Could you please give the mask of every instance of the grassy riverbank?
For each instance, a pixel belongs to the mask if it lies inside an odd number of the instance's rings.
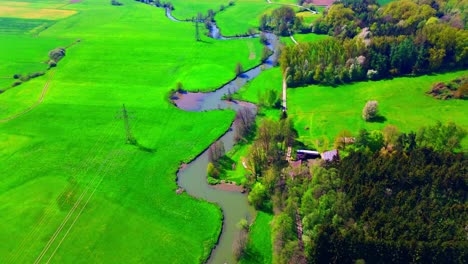
[[[273,219],[273,215],[259,211],[253,224],[250,228],[249,236],[249,240],[247,244],[245,256],[240,260],[240,263],[245,264],[268,264],[272,263],[272,252],[273,250],[271,232],[271,223]]]
[[[6,238],[0,247],[0,263],[34,262],[50,240],[50,246],[41,260],[68,263],[116,262],[135,263],[168,260],[172,263],[191,263],[203,261],[215,243],[221,227],[221,214],[217,206],[191,198],[187,194],[176,195],[175,173],[181,161],[188,162],[225,131],[234,117],[234,113],[229,111],[191,113],[178,110],[167,101],[167,93],[181,81],[187,90],[208,90],[216,88],[233,77],[236,63],[240,62],[247,68],[259,63],[261,46],[258,40],[217,41],[203,37],[202,42],[195,41],[194,25],[168,21],[163,10],[130,0],[119,0],[124,6],[111,6],[108,1],[83,1],[71,4],[67,1],[44,1],[41,5],[54,4],[66,10],[77,10],[76,14],[58,21],[35,37],[26,32],[0,32],[1,43],[0,62],[10,62],[0,69],[3,76],[43,69],[41,62],[46,59],[49,50],[81,40],[78,44],[69,49],[54,71],[15,87],[0,95],[0,119],[14,115],[29,107],[37,101],[46,83],[50,80],[43,102],[31,111],[5,123],[0,123],[0,172],[3,176],[0,182],[0,214],[3,218],[0,227],[0,237]],[[123,103],[130,112],[131,131],[141,146],[126,145],[124,122],[120,117]],[[63,221],[65,227],[57,229]],[[55,240],[53,233],[59,230]]]

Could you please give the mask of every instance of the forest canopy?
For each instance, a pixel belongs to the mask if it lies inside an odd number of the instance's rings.
[[[336,38],[312,43],[302,43],[285,47],[282,53],[280,61],[283,72],[287,71],[287,82],[290,87],[319,83],[333,85],[369,79],[373,80],[404,75],[418,75],[468,67],[468,32],[466,28],[466,17],[463,13],[466,6],[458,2],[449,4],[442,1],[422,1],[398,0],[380,8],[374,1],[341,0],[332,5],[322,18],[316,20],[311,28],[315,33],[332,35]]]

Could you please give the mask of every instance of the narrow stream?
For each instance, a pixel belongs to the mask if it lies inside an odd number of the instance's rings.
[[[251,222],[255,212],[254,208],[248,204],[247,195],[237,191],[228,191],[212,186],[207,183],[207,176],[208,154],[206,150],[191,162],[180,169],[177,175],[177,184],[193,197],[201,198],[215,203],[221,207],[224,217],[222,231],[220,235],[218,243],[212,251],[207,263],[221,264],[226,263],[235,263],[232,251],[232,246],[239,232],[236,226],[239,221],[244,218]],[[173,101],[178,108],[188,111],[202,111],[222,109],[230,109],[237,111],[245,106],[256,113],[257,109],[256,105],[250,103],[235,101],[229,102],[221,99],[227,94],[236,92],[249,81],[255,78],[260,74],[262,70],[272,68],[274,63],[277,59],[276,47],[280,40],[273,34],[269,33],[265,33],[268,41],[267,47],[274,52],[265,62],[247,71],[242,74],[213,92],[203,93],[200,92],[196,93],[186,92],[177,94]],[[219,140],[223,142],[226,152],[230,151],[234,145],[234,123],[229,129]],[[258,37],[257,35],[242,37],[223,37],[215,23],[212,23],[210,35],[213,39],[225,40]],[[184,22],[173,17],[170,10],[166,8],[166,16],[171,20],[177,22]]]
[[[247,218],[250,222],[254,214],[254,210],[248,203],[246,195],[238,192],[229,192],[224,190],[220,190],[208,184],[206,178],[206,171],[208,163],[208,155],[206,150],[204,153],[190,163],[178,173],[178,185],[183,188],[192,196],[202,198],[208,201],[216,203],[222,208],[224,219],[222,232],[220,236],[218,245],[213,250],[208,262],[217,264],[224,263],[235,263],[232,252],[232,245],[239,231],[235,225],[243,218]],[[266,62],[254,68],[247,71],[240,76],[215,91],[207,93],[188,93],[178,94],[177,99],[173,102],[180,108],[189,111],[202,111],[220,109],[232,109],[236,111],[243,107],[247,107],[256,112],[257,109],[255,105],[243,102],[229,102],[221,99],[222,97],[230,92],[234,93],[248,82],[256,77],[261,73],[262,69],[267,69],[272,67],[277,54],[273,53]],[[219,138],[224,144],[226,152],[232,149],[234,142],[234,124],[223,137]],[[266,33],[269,43],[269,48],[274,51],[278,41],[275,35]]]

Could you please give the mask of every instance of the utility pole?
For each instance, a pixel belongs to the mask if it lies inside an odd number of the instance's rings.
[[[198,18],[196,19],[195,20],[195,35],[196,41],[200,41],[199,28],[198,22]]]
[[[203,21],[203,15],[200,13],[198,13],[196,19],[194,19],[195,21],[195,31],[196,29],[195,33],[196,41],[200,41],[201,40],[200,38],[199,27],[199,23]]]
[[[125,104],[123,104],[122,111],[122,116],[119,118],[122,118],[124,121],[126,133],[127,143],[134,145],[137,143],[136,140],[133,135],[132,135],[129,121],[129,117],[128,112],[125,106]]]

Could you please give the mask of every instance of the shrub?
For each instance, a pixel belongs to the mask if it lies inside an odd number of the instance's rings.
[[[180,93],[184,91],[183,86],[184,85],[180,82],[177,82],[176,87],[176,91]]]
[[[58,48],[51,50],[49,53],[49,57],[52,61],[56,63],[57,62],[62,59],[65,55],[65,49],[63,48]]]
[[[32,79],[33,78],[35,78],[41,76],[45,74],[44,72],[35,72],[37,73],[33,73],[28,76]]]
[[[258,182],[253,186],[253,187],[248,196],[248,200],[257,210],[262,209],[267,198],[267,194],[265,186]]]
[[[18,82],[14,82],[11,86],[11,87],[15,87],[21,84],[23,82],[20,81],[16,81]]]
[[[25,82],[29,80],[30,78],[30,76],[28,75],[21,75],[19,79],[23,82]]]
[[[265,62],[271,54],[271,53],[270,49],[266,46],[264,46],[262,52],[262,54],[261,58],[262,62]]]
[[[362,116],[365,121],[370,121],[376,117],[377,117],[378,111],[378,102],[376,101],[368,101],[365,106],[362,112]]]
[[[233,243],[233,253],[234,257],[237,261],[241,259],[246,253],[246,248],[248,240],[248,233],[246,230],[242,229],[241,229],[237,238]]]
[[[121,6],[124,4],[115,0],[111,0],[111,5],[117,6]]]
[[[268,43],[268,39],[266,35],[263,33],[261,33],[260,36],[260,42],[265,45]]]
[[[212,178],[217,179],[219,178],[219,172],[218,170],[213,163],[209,162],[207,168],[207,172],[208,176]]]
[[[239,62],[238,62],[235,69],[236,76],[238,76],[242,74],[243,72],[243,67],[241,63]]]

